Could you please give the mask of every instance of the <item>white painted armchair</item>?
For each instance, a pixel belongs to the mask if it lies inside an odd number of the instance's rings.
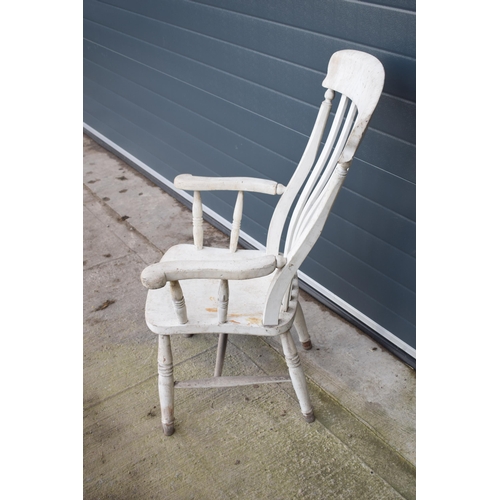
[[[150,330],[159,335],[158,369],[161,416],[164,433],[170,436],[174,431],[174,388],[219,387],[268,383],[292,382],[306,422],[314,422],[314,415],[303,370],[290,330],[294,323],[303,348],[310,349],[311,343],[299,301],[297,271],[318,239],[381,94],[384,80],[384,71],[380,62],[370,54],[345,49],[332,55],[323,85],[327,90],[304,154],[287,187],[269,180],[237,177],[221,178],[200,177],[184,174],[175,178],[175,187],[193,192],[193,245],[176,245],[168,250],[159,263],[146,267],[141,276],[143,285],[149,289],[146,305],[146,321]],[[228,334],[271,336],[280,335],[289,375],[281,377],[240,377],[221,376]],[[177,334],[191,335],[219,333],[215,372],[212,378],[174,382],[170,336]],[[228,190],[237,191],[229,248],[203,247],[201,191]],[[281,196],[270,223],[265,251],[237,249],[245,191]],[[331,109],[335,91],[341,95],[333,121],[320,154],[319,150]],[[283,254],[278,250],[285,222],[295,199],[302,190],[290,219]]]

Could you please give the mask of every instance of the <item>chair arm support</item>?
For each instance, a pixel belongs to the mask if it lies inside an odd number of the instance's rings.
[[[160,262],[149,266],[141,273],[141,281],[144,286],[149,289],[156,289],[164,287],[167,282],[190,279],[209,279],[242,280],[256,278],[271,274],[277,268],[283,267],[286,261],[282,256],[265,255],[244,260],[231,258],[229,252],[226,260],[210,260],[202,261],[198,260],[188,261],[168,261]]]
[[[273,195],[280,195],[285,191],[285,186],[274,181],[264,179],[247,177],[210,177],[194,176],[190,174],[180,174],[174,180],[174,184],[176,188],[185,190],[196,191],[223,190],[240,191],[255,192]]]

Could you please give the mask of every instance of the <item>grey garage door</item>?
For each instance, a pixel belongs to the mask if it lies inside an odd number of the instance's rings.
[[[258,176],[287,183],[302,153],[324,93],[321,85],[331,53],[344,48],[363,50],[380,58],[387,72],[383,96],[321,238],[302,268],[301,278],[306,288],[369,332],[387,342],[398,353],[415,359],[415,2],[411,0],[374,0],[367,2],[340,0],[196,0],[84,0],[84,127],[109,146],[122,150],[133,164],[145,165],[159,181],[172,181],[177,174]],[[264,244],[268,225],[276,199],[259,194],[246,196],[242,228],[250,243]],[[233,193],[204,194],[203,201],[220,221],[232,220]]]

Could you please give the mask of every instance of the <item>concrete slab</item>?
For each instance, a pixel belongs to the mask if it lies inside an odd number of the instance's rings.
[[[191,241],[190,211],[130,167],[84,135],[84,498],[211,498],[342,498],[415,498],[415,372],[349,324],[305,294],[302,301],[315,348],[301,354],[311,390],[317,421],[309,426],[303,421],[292,389],[285,384],[217,390],[176,390],[176,433],[168,438],[161,433],[156,382],[156,338],[144,323],[145,290],[138,279],[144,266],[156,261],[171,244]],[[275,340],[232,336],[229,343],[224,374],[286,374],[286,366]],[[210,335],[190,338],[174,337],[173,344],[176,379],[212,375],[217,338]],[[227,245],[228,237],[206,224],[206,231],[213,246]]]

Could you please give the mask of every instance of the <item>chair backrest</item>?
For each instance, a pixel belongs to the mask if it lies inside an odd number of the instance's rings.
[[[329,62],[327,75],[322,84],[327,89],[308,143],[296,170],[277,205],[270,224],[266,246],[267,252],[276,255],[279,251],[281,238],[287,218],[298,193],[303,189],[291,215],[285,242],[284,255],[287,260],[286,265],[276,273],[269,289],[263,319],[263,325],[277,325],[282,301],[288,290],[291,280],[319,237],[365,131],[381,94],[384,82],[384,69],[379,60],[366,53],[353,50],[343,50],[333,54]],[[339,103],[322,151],[318,154],[332,106],[335,93],[340,95]]]

